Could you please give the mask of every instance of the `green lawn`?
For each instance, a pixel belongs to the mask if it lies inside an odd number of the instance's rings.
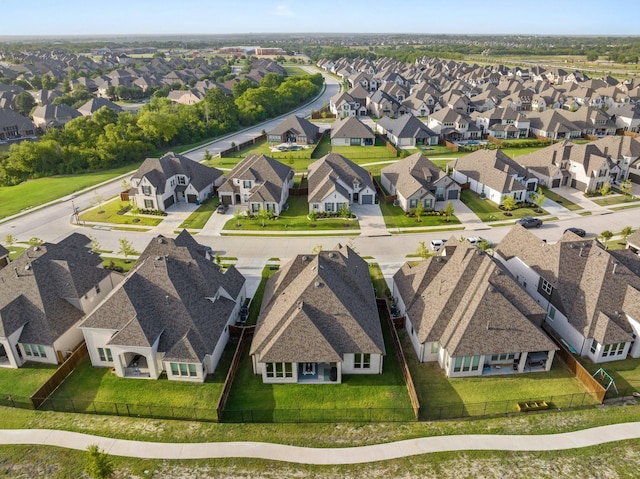
[[[383,319],[382,326],[385,341],[386,355],[384,359],[383,375],[343,375],[341,384],[262,384],[262,376],[253,374],[250,355],[243,355],[225,410],[225,417],[239,418],[243,416],[258,422],[314,422],[339,421],[359,419],[363,422],[385,420],[413,421],[413,413],[396,354],[390,339],[387,323]]]
[[[536,213],[536,208],[519,208],[510,212],[511,216],[506,215],[504,210],[499,209],[497,205],[488,199],[481,199],[478,194],[469,190],[463,190],[461,193],[461,199],[483,222],[492,221],[497,221],[511,218],[515,220],[519,218],[530,216],[538,216],[548,214],[542,209],[543,213]]]
[[[633,196],[623,195],[616,195],[614,194],[603,197],[590,198],[593,202],[603,207],[615,205],[620,205],[637,201],[639,199]]]
[[[385,297],[389,289],[386,281],[378,264],[376,263],[369,263],[369,270],[371,278],[377,297]]]
[[[407,216],[401,207],[392,204],[380,203],[380,208],[383,215],[387,228],[422,228],[434,226],[457,225],[461,222],[453,215],[447,223],[446,216],[436,215],[428,215],[425,213],[421,216],[421,220],[419,223],[416,217]]]
[[[10,395],[18,397],[29,397],[38,390],[41,385],[54,373],[58,366],[49,364],[44,364],[33,362],[26,362],[23,366],[17,369],[7,368],[0,368],[0,396]]]
[[[633,389],[640,392],[640,359],[635,359],[631,358],[623,360],[609,362],[602,364],[595,364],[587,358],[573,356],[577,358],[585,368],[593,375],[598,369],[603,368],[614,380],[619,392],[622,393],[627,389],[627,395],[631,394],[629,390]],[[615,395],[614,390],[609,393]]]
[[[299,66],[291,65],[286,65],[286,64],[282,66],[285,70],[288,76],[292,77],[293,76],[302,76],[309,75],[309,73],[305,70]]]
[[[236,219],[232,219],[228,220],[223,229],[233,231],[305,231],[309,230],[318,231],[345,230],[354,230],[356,233],[359,229],[359,222],[356,220],[345,220],[340,218],[330,219],[317,219],[314,227],[307,217],[309,210],[306,196],[289,196],[287,202],[289,206],[288,210],[283,212],[280,216],[273,219],[265,220],[265,225],[263,228],[261,220],[254,218],[241,218],[239,228]]]
[[[559,359],[555,358],[551,371],[543,372],[448,379],[437,362],[419,363],[405,329],[399,331],[403,349],[416,387],[421,406],[423,418],[435,419],[441,417],[459,417],[463,415],[476,416],[499,413],[516,412],[516,402],[531,399],[553,399],[554,407],[567,407],[572,400],[570,395],[574,395],[572,404],[582,401],[585,390],[581,384]],[[587,394],[584,398],[585,404],[593,404],[593,399]]]
[[[58,176],[26,181],[18,185],[9,187],[0,187],[0,218],[12,215],[22,210],[36,206],[64,197],[80,190],[108,180],[136,169],[139,167],[140,163],[133,164],[114,169],[91,173],[68,176]],[[69,210],[71,215],[71,203],[69,203]]]
[[[202,229],[210,218],[212,214],[214,214],[219,203],[219,200],[216,196],[215,198],[211,198],[205,201],[180,225],[180,229],[186,228],[195,229]]]
[[[96,222],[118,224],[128,224],[142,226],[157,226],[163,219],[163,217],[149,217],[137,215],[136,216],[128,214],[119,215],[117,212],[130,205],[126,202],[122,202],[117,198],[102,204],[100,207],[98,207],[85,211],[79,215],[79,221],[92,222]]]
[[[337,146],[331,147],[331,153],[337,153],[353,161],[356,159],[367,159],[371,161],[378,160],[382,160],[392,158],[396,158],[396,155],[383,144],[376,140],[376,144],[373,146]]]
[[[249,315],[247,319],[247,325],[256,325],[263,299],[264,291],[267,282],[270,277],[278,271],[279,267],[275,265],[267,265],[262,269],[261,280],[251,301],[249,309]]]
[[[568,199],[545,187],[542,187],[543,194],[550,200],[555,202],[568,209],[568,210],[575,211],[584,209],[579,205],[572,202]]]
[[[613,207],[609,209],[616,211],[640,207],[640,202],[636,202],[638,203],[634,203],[623,206],[617,207]]]
[[[127,260],[120,258],[113,258],[103,257],[103,266],[106,267],[111,265],[115,266],[119,266],[123,268],[123,272],[126,273],[135,266],[136,262],[136,258]]]
[[[12,262],[14,260],[22,254],[27,248],[23,247],[20,247],[13,245],[11,247],[7,246],[7,250],[9,250],[9,258]]]

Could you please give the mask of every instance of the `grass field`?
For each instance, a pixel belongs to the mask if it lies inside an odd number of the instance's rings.
[[[407,216],[401,207],[392,204],[380,203],[379,205],[385,221],[387,228],[422,228],[436,226],[457,225],[461,222],[453,215],[448,222],[446,216],[436,215],[431,215],[423,214],[418,222],[416,217]]]
[[[219,203],[218,196],[207,200],[200,205],[195,212],[191,213],[184,222],[180,225],[180,229],[186,228],[193,229],[202,229],[209,219],[214,214]]]
[[[626,390],[628,395],[630,390],[640,391],[640,359],[629,358],[624,360],[613,361],[602,364],[595,364],[586,358],[581,357],[577,358],[590,373],[594,374],[598,369],[603,368],[614,380],[619,392]]]
[[[488,199],[483,199],[477,194],[469,190],[463,190],[461,193],[461,199],[465,205],[469,207],[483,222],[492,221],[497,221],[511,218],[515,220],[519,218],[530,216],[538,216],[547,214],[547,212],[537,213],[537,208],[519,208],[510,212],[511,216],[509,216],[494,203]]]
[[[584,209],[579,205],[575,204],[568,199],[547,188],[542,187],[543,193],[548,199],[557,203],[571,211],[578,211]]]
[[[23,366],[17,369],[7,368],[0,368],[0,396],[10,395],[15,396],[28,397],[35,393],[38,389],[53,373],[57,369],[57,365],[44,364],[33,362],[26,362]]]
[[[124,214],[121,215],[117,212],[130,205],[128,202],[122,202],[118,198],[104,203],[100,206],[92,209],[87,210],[79,215],[79,220],[90,223],[94,222],[143,226],[156,226],[162,222],[163,217],[150,217],[138,215]]]
[[[263,299],[264,291],[268,279],[276,273],[279,268],[275,266],[273,267],[268,265],[263,268],[261,275],[261,280],[251,301],[249,309],[249,314],[247,320],[247,325],[256,325]]]
[[[376,297],[384,297],[389,290],[387,283],[378,264],[376,263],[369,263],[369,270],[372,282],[376,293]]]
[[[591,198],[592,201],[597,204],[604,207],[611,206],[623,205],[627,203],[637,202],[639,199],[633,196],[623,195],[608,195],[604,197]],[[640,202],[638,205],[640,206]]]

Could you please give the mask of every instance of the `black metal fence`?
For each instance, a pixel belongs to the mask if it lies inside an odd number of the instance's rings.
[[[415,416],[412,408],[377,408],[355,409],[311,409],[297,408],[299,409],[243,410],[233,410],[225,409],[220,422],[237,423],[322,423],[341,422],[345,423],[354,422],[358,423],[377,422],[415,422]]]

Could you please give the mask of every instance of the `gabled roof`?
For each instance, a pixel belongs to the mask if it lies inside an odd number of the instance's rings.
[[[308,184],[309,188],[308,199],[310,203],[324,200],[329,192],[335,189],[348,198],[349,194],[340,183],[352,187],[355,180],[363,187],[367,186],[374,192],[375,188],[368,172],[362,167],[352,162],[341,155],[335,153],[331,153],[310,164],[308,168]]]
[[[202,362],[206,354],[211,354],[236,304],[235,300],[246,280],[233,266],[223,274],[216,264],[202,256],[200,246],[184,231],[174,240],[160,236],[152,240],[128,275],[81,324],[80,328],[113,330],[113,334],[107,344],[129,347],[150,347],[158,340],[158,352],[164,353],[163,360],[190,362]]]
[[[84,312],[75,306],[81,298],[112,273],[102,268],[102,261],[99,256],[92,254],[86,246],[91,242],[87,236],[76,234],[56,244],[49,243],[29,248],[8,266],[0,270],[0,336],[8,336],[24,325],[19,342],[50,345],[82,318]]]
[[[269,135],[281,135],[291,130],[296,136],[304,136],[312,140],[315,139],[319,131],[319,127],[313,124],[304,118],[299,117],[295,115],[289,115],[284,121],[279,124],[272,130],[266,133]]]
[[[623,313],[632,310],[637,314],[637,308],[632,301],[640,297],[640,264],[637,260],[624,262],[604,249],[596,240],[586,240],[567,231],[556,244],[548,244],[520,226],[514,226],[501,242],[496,250],[496,254],[508,260],[516,257],[552,285],[557,293],[552,296],[552,303],[585,338],[594,338],[601,344],[630,341],[632,330]]]
[[[298,255],[268,280],[254,338],[251,345],[250,354],[260,354],[260,362],[340,362],[347,353],[386,354],[373,288],[369,276],[367,263],[348,247],[341,247],[332,251],[322,251],[316,255]]]
[[[408,198],[417,192],[421,188],[425,190],[425,193],[433,189],[435,184],[444,178],[450,178],[441,169],[420,153],[415,153],[406,158],[400,160],[381,169],[381,175],[384,175],[403,197]]]
[[[166,183],[168,179],[176,175],[185,175],[194,187],[199,191],[214,183],[224,173],[217,169],[203,165],[184,156],[170,152],[158,159],[152,158],[147,158],[133,175],[131,179],[141,179],[145,176],[158,190],[158,194],[164,194]]]
[[[266,155],[249,155],[234,167],[226,176],[227,180],[218,188],[218,192],[235,192],[236,188],[233,183],[234,179],[254,181],[254,185],[250,192],[250,200],[261,201],[280,202],[282,190],[288,180],[293,174],[293,170],[289,167],[278,161]]]
[[[640,140],[630,136],[613,136],[609,135],[597,140],[594,144],[605,156],[609,155],[613,159],[619,160],[624,157],[631,158],[640,158]]]
[[[370,128],[355,117],[349,117],[342,119],[338,119],[333,123],[331,131],[331,138],[367,138],[374,139],[375,135]]]
[[[394,281],[405,306],[407,315],[417,333],[420,343],[436,342],[452,356],[463,356],[551,350],[558,348],[533,322],[539,323],[546,313],[527,293],[493,258],[467,242],[458,243],[455,239],[448,242],[447,255],[430,258],[413,267],[405,263],[394,276]]]
[[[425,139],[438,136],[421,121],[411,114],[405,114],[396,119],[385,116],[380,119],[378,123],[384,130],[399,138],[406,138]]]
[[[515,177],[522,177],[524,182],[528,177],[528,171],[500,150],[495,150],[478,150],[464,157],[459,158],[454,162],[453,169],[490,187],[494,190],[503,193],[508,193],[515,190],[523,190],[527,187],[519,180]]]

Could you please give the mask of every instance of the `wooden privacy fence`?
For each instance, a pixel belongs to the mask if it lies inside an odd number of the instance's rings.
[[[239,341],[226,377],[222,392],[217,405],[217,413],[218,421],[222,423],[223,412],[227,402],[234,379],[244,352],[255,331],[255,326],[243,327]]]
[[[58,368],[53,374],[30,398],[35,409],[38,409],[47,399],[52,393],[66,378],[88,355],[87,345],[84,341]]]

